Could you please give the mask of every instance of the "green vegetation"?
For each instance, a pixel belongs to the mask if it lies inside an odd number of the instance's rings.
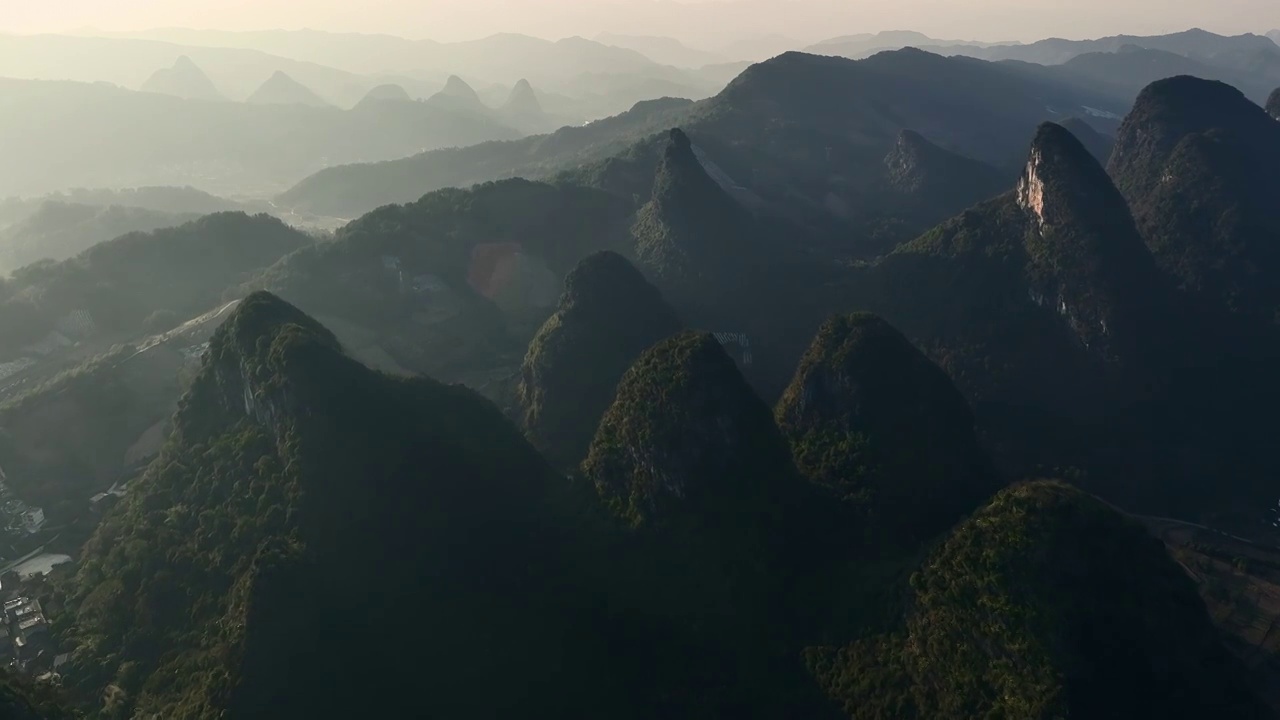
[[[605,566],[587,556],[600,550],[566,508],[568,490],[493,407],[468,390],[421,379],[399,380],[373,373],[342,355],[332,335],[300,311],[265,293],[245,300],[212,340],[207,363],[181,404],[169,446],[87,545],[69,604],[77,692],[85,699],[107,698],[101,717],[302,717],[340,713],[398,713],[409,703],[428,715],[503,714],[517,710],[578,717],[612,691],[608,677],[593,679],[599,657],[590,596],[568,589],[593,586],[588,569]],[[315,694],[316,684],[358,691]]]
[[[1009,488],[952,534],[911,579],[914,599],[901,632],[857,643],[839,651],[811,650],[810,662],[819,678],[853,718],[998,718],[1262,717],[1260,710],[1211,624],[1192,582],[1144,528],[1095,498],[1058,482],[1037,482]]]
[[[0,671],[0,716],[8,720],[71,720],[77,716],[65,706],[64,702],[55,688],[47,684],[38,682],[34,683],[15,676],[6,671]]]
[[[11,357],[26,344],[36,342],[53,329],[57,323],[78,310],[87,312],[93,321],[92,333],[135,336],[142,331],[145,320],[158,308],[171,310],[186,318],[205,311],[220,300],[224,291],[248,273],[264,267],[290,252],[312,243],[309,238],[267,215],[248,216],[242,213],[217,213],[180,226],[146,233],[132,233],[97,245],[66,261],[36,263],[14,273],[8,284],[9,297],[0,307],[0,356]]]
[[[1187,291],[1255,322],[1273,324],[1280,308],[1280,292],[1268,279],[1280,265],[1280,213],[1273,199],[1280,190],[1280,127],[1276,120],[1229,85],[1190,77],[1178,77],[1156,82],[1143,91],[1121,129],[1109,170],[1132,207],[1142,234],[1161,267]]]
[[[136,207],[82,205],[51,201],[46,201],[33,213],[18,223],[0,230],[0,271],[11,271],[42,259],[63,260],[75,255],[99,243],[133,232],[144,232],[183,224],[197,218],[194,214],[165,213]]]
[[[564,293],[555,314],[544,324],[531,343],[522,368],[519,398],[524,414],[523,423],[531,443],[558,467],[574,467],[584,459],[602,415],[613,401],[618,381],[644,350],[681,329],[680,320],[659,294],[630,263],[615,253],[605,251],[588,256],[567,276]]]
[[[626,593],[638,607],[674,622],[679,639],[671,645],[663,635],[645,639],[637,651],[640,657],[651,657],[653,692],[679,700],[685,712],[713,713],[718,706],[736,716],[773,717],[789,713],[818,712],[824,707],[800,672],[799,639],[802,626],[826,600],[808,593],[822,569],[832,569],[831,550],[820,543],[838,538],[836,515],[794,471],[787,448],[767,410],[713,336],[685,331],[648,349],[619,382],[615,401],[602,420],[582,470],[612,514],[626,527],[635,580]]]
[[[885,321],[869,313],[834,317],[823,324],[776,409],[777,422],[791,443],[797,466],[806,476],[855,508],[871,545],[883,554],[894,544],[910,550],[941,533],[984,501],[998,486],[995,471],[979,447],[969,406],[944,373]]]

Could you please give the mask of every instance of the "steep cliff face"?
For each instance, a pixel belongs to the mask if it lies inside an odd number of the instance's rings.
[[[1119,194],[1094,158],[1064,128],[1046,123],[1036,134],[1015,191],[972,208],[895,251],[868,270],[852,293],[904,332],[944,367],[971,400],[1055,408],[1055,412],[1079,412],[1092,403],[1108,400],[1107,379],[1144,371],[1158,354],[1166,333],[1167,290]]]
[[[605,251],[585,258],[566,278],[565,289],[555,314],[545,323],[531,343],[522,368],[519,395],[526,432],[532,443],[558,467],[574,467],[584,458],[601,417],[613,400],[619,380],[644,350],[680,330],[680,321],[658,292],[630,263],[615,253]]]
[[[944,373],[883,319],[867,313],[833,317],[822,326],[777,407],[776,417],[802,473],[857,509],[870,540],[913,547],[936,536],[984,501],[999,485],[993,468],[978,444],[971,408]]]
[[[1038,132],[1016,190],[1016,201],[1030,220],[1025,243],[1030,262],[1028,268],[1029,289],[1037,303],[1056,309],[1081,344],[1109,362],[1138,365],[1148,359],[1137,339],[1158,314],[1163,290],[1155,264],[1141,241],[1125,202],[1095,159],[1072,134],[1060,126],[1046,122]]]

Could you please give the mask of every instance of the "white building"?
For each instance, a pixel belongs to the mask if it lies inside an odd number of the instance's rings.
[[[30,534],[38,532],[45,521],[45,516],[43,510],[38,507],[30,507],[23,513],[21,517],[23,529]]]

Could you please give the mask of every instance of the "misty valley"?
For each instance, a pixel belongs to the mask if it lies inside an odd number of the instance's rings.
[[[440,718],[987,720],[1280,719],[1280,414],[1280,32],[1121,34],[1087,40],[942,40],[908,31],[704,43],[618,32],[553,40],[509,32],[460,42],[322,30],[150,29],[12,34],[0,23],[0,720]]]

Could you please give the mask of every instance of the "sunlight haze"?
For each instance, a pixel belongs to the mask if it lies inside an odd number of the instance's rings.
[[[1121,33],[1156,34],[1198,27],[1225,34],[1262,33],[1280,25],[1280,4],[1270,0],[1043,0],[901,0],[892,3],[875,0],[631,0],[369,0],[355,3],[342,0],[54,0],[36,3],[19,0],[0,0],[0,31],[22,33],[66,32],[87,30],[122,32],[164,27],[235,30],[302,29],[392,34],[445,41],[472,39],[500,32],[514,32],[550,38],[606,32],[668,35],[691,43],[709,45],[757,35],[779,33],[810,42],[837,35],[910,28],[933,36],[983,40],[1031,40],[1043,37],[1082,38]]]

